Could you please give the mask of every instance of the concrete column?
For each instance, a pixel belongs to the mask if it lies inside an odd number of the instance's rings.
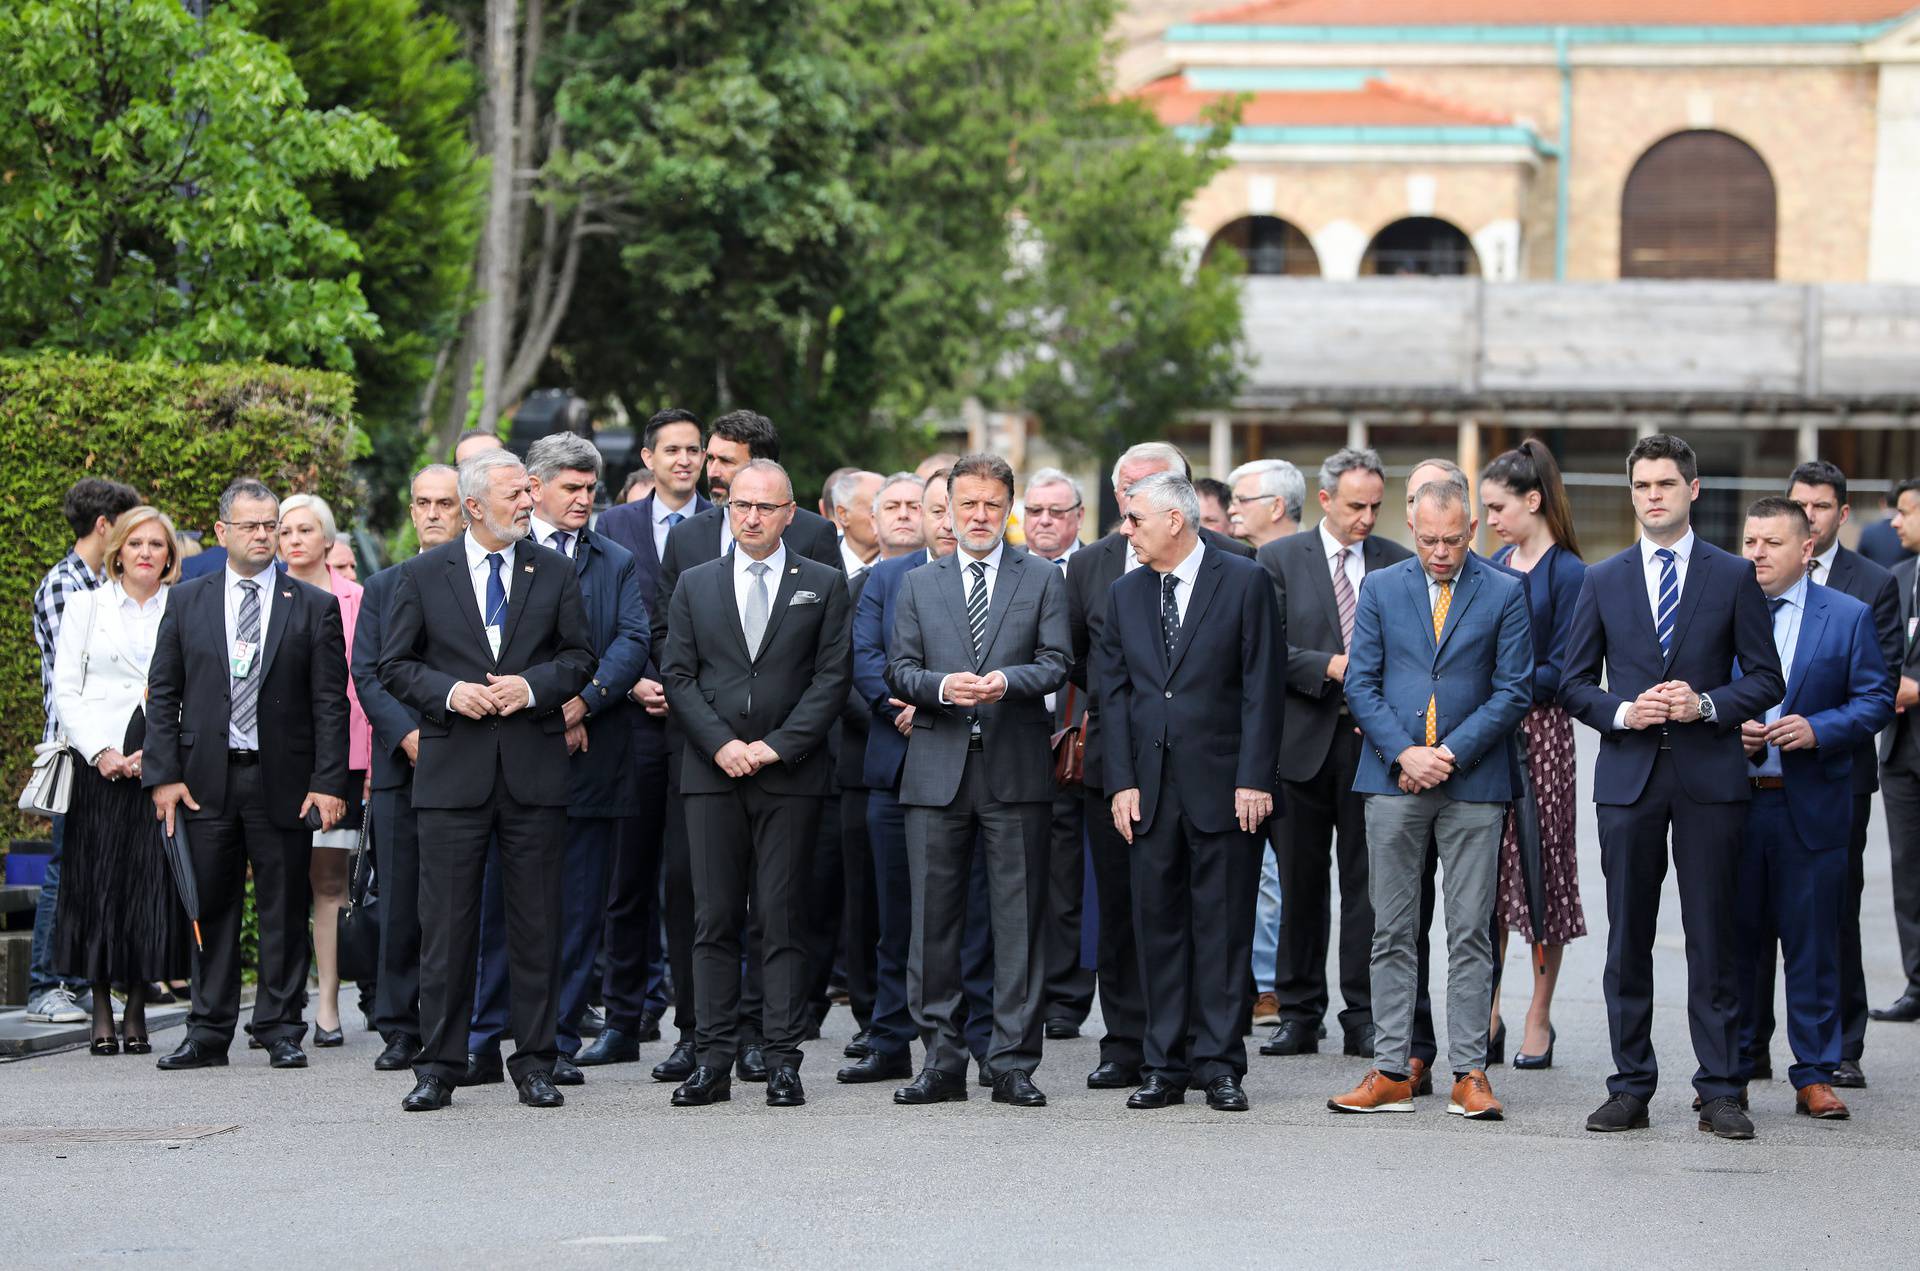
[[[1796,463],[1804,463],[1813,461],[1819,458],[1819,431],[1817,423],[1809,420],[1800,424],[1796,430]]]
[[[1233,461],[1233,423],[1226,414],[1216,414],[1209,420],[1209,475],[1222,481],[1235,465]]]
[[[1352,416],[1348,422],[1347,447],[1354,449],[1365,448],[1368,444],[1368,432],[1367,425],[1364,419],[1358,416]]]

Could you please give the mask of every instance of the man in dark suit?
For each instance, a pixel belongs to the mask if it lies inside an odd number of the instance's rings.
[[[1702,1101],[1699,1126],[1725,1138],[1751,1138],[1753,1126],[1736,1101],[1743,1075],[1738,1045],[1736,940],[1732,905],[1751,790],[1738,724],[1762,714],[1785,695],[1766,602],[1749,563],[1698,539],[1690,525],[1690,509],[1699,492],[1695,452],[1679,437],[1655,433],[1634,445],[1627,461],[1634,511],[1643,533],[1639,543],[1587,570],[1570,629],[1562,702],[1572,715],[1601,734],[1593,785],[1607,888],[1608,950],[1605,989],[1615,1064],[1608,1099],[1586,1122],[1592,1132],[1644,1129],[1658,1074],[1650,1033],[1653,1007],[1652,953],[1670,832],[1687,942],[1689,1020],[1698,1067],[1693,1084]]]
[[[1844,593],[1868,605],[1891,692],[1903,647],[1898,589],[1890,572],[1839,543],[1839,534],[1850,514],[1845,473],[1825,460],[1799,465],[1789,477],[1787,497],[1800,505],[1810,525],[1813,553],[1806,570],[1810,582]],[[1868,736],[1856,745],[1850,781],[1852,790],[1847,878],[1840,922],[1839,982],[1842,1039],[1841,1058],[1832,1075],[1835,1087],[1863,1088],[1866,1080],[1860,1065],[1869,1015],[1859,926],[1866,840],[1870,826],[1873,793],[1879,788],[1875,738]],[[1756,1078],[1771,1075],[1768,1048],[1773,1032],[1774,958],[1769,956],[1756,960],[1756,978],[1751,988],[1757,1016],[1747,1056],[1751,1073]]]
[[[216,531],[229,556],[223,570],[174,587],[159,627],[150,667],[142,781],[169,833],[180,816],[191,826],[190,848],[201,907],[203,950],[195,960],[187,1039],[156,1065],[164,1071],[225,1065],[237,1021],[241,986],[240,936],[246,876],[251,868],[259,926],[259,978],[251,1029],[275,1068],[305,1068],[303,1011],[308,964],[309,861],[313,830],[331,828],[344,814],[347,789],[347,673],[339,605],[331,595],[299,582],[275,567],[279,500],[259,481],[242,478],[222,493]]]
[[[419,905],[420,867],[418,825],[411,798],[413,771],[420,750],[420,713],[391,694],[376,673],[386,628],[386,612],[399,576],[397,563],[371,576],[365,585],[351,658],[351,672],[358,697],[373,729],[370,814],[380,900],[380,944],[374,1022],[386,1045],[373,1066],[381,1072],[409,1069],[422,1044],[419,987],[421,940]],[[435,463],[422,469],[411,481],[409,509],[420,553],[440,547],[463,532],[456,468]]]
[[[1003,458],[979,453],[958,459],[946,478],[959,551],[906,577],[898,604],[887,680],[897,698],[916,709],[898,796],[906,809],[907,851],[915,914],[908,966],[909,996],[928,1053],[921,1077],[895,1094],[896,1103],[921,1104],[966,1099],[966,1051],[962,1037],[961,933],[976,848],[986,856],[994,953],[993,1037],[988,1056],[996,1102],[1025,1107],[1045,1106],[1045,1097],[1031,1079],[1040,1059],[1045,961],[1042,955],[1051,803],[1050,720],[1043,698],[1065,679],[1070,646],[1064,581],[1055,567],[1043,568],[1003,539],[1014,500],[1014,474]]]
[[[528,537],[574,561],[591,644],[598,659],[589,684],[561,707],[570,759],[570,798],[566,813],[557,994],[555,1085],[582,1085],[585,1078],[571,1057],[580,1050],[580,1022],[588,1003],[605,924],[608,872],[619,822],[639,812],[630,752],[629,693],[647,661],[648,622],[631,553],[587,528],[602,462],[595,444],[573,433],[560,431],[535,440],[525,458],[533,504]],[[474,1013],[468,1041],[468,1085],[501,1080],[499,1047],[508,1025],[506,910],[498,861],[490,858],[483,887],[479,966]]]
[[[1738,878],[1736,920],[1739,937],[1741,1041],[1744,1055],[1765,1055],[1758,993],[1764,990],[1766,1024],[1771,1025],[1776,942],[1786,953],[1789,1040],[1796,1061],[1790,1070],[1798,1113],[1821,1119],[1848,1119],[1849,1111],[1832,1089],[1843,1054],[1841,945],[1853,795],[1849,772],[1858,748],[1893,717],[1893,687],[1878,646],[1873,615],[1866,603],[1811,581],[1807,571],[1816,543],[1798,502],[1773,496],[1748,507],[1742,548],[1770,605],[1772,637],[1787,679],[1785,700],[1741,725],[1753,793]]]
[[[1905,980],[1901,996],[1885,1008],[1872,1009],[1871,1019],[1892,1022],[1920,1021],[1920,721],[1920,621],[1920,559],[1911,557],[1896,564],[1892,571],[1901,608],[1903,648],[1899,659],[1894,722],[1883,734],[1880,745],[1882,798],[1887,815],[1894,917]],[[1896,489],[1896,512],[1892,523],[1902,544],[1910,550],[1920,550],[1920,478],[1901,483]]]
[[[1161,472],[1132,483],[1123,506],[1123,529],[1142,568],[1111,586],[1091,671],[1099,692],[1105,781],[1112,789],[1109,822],[1131,849],[1135,937],[1139,945],[1146,1013],[1144,1083],[1127,1101],[1128,1108],[1151,1109],[1182,1102],[1188,1085],[1201,1085],[1212,1110],[1246,1111],[1245,995],[1258,881],[1261,825],[1277,808],[1277,758],[1284,716],[1284,622],[1268,579],[1257,564],[1206,545],[1200,537],[1198,496],[1186,476]]]
[[[1893,523],[1898,514],[1897,501],[1897,489],[1890,491],[1884,496],[1888,514],[1869,523],[1862,529],[1858,543],[1859,553],[1865,558],[1891,571],[1897,565],[1906,560],[1913,559],[1916,551]]]
[[[1138,1085],[1142,1079],[1145,1009],[1133,920],[1131,854],[1126,842],[1114,828],[1105,778],[1098,705],[1103,690],[1090,674],[1090,650],[1100,637],[1109,589],[1124,575],[1141,567],[1126,536],[1117,531],[1074,553],[1067,567],[1070,624],[1073,654],[1069,677],[1087,696],[1084,775],[1085,815],[1098,907],[1097,988],[1105,1030],[1099,1046],[1099,1064],[1088,1077],[1089,1089],[1119,1089]],[[1148,475],[1171,472],[1190,477],[1191,468],[1181,451],[1170,444],[1154,442],[1131,446],[1115,463],[1110,479],[1122,507],[1131,484]],[[1200,537],[1210,548],[1242,556],[1252,555],[1245,545],[1201,528]]]
[[[638,1061],[640,1044],[660,1037],[659,1021],[670,1002],[675,1006],[676,1042],[670,1055],[654,1071],[655,1080],[681,1082],[694,1068],[694,1021],[691,960],[692,914],[683,813],[677,792],[678,748],[669,742],[668,709],[657,665],[661,649],[650,646],[648,664],[630,695],[639,708],[630,712],[639,814],[621,823],[609,887],[602,993],[606,1012],[606,1029],[574,1058],[581,1066]],[[641,458],[655,477],[654,492],[639,501],[606,510],[595,526],[596,532],[626,548],[634,556],[638,586],[650,612],[660,601],[658,574],[670,530],[713,506],[696,490],[705,453],[700,420],[688,410],[667,407],[650,418],[643,435]],[[663,863],[671,855],[682,864],[672,883],[663,888]]]
[[[1278,591],[1286,626],[1289,726],[1279,759],[1288,818],[1279,863],[1282,911],[1275,988],[1282,1020],[1260,1053],[1271,1056],[1315,1053],[1329,997],[1325,971],[1332,920],[1329,889],[1330,866],[1338,861],[1340,899],[1338,957],[1344,1054],[1362,1057],[1374,1055],[1369,968],[1374,917],[1368,896],[1366,843],[1362,799],[1352,788],[1363,744],[1343,691],[1358,593],[1366,575],[1408,558],[1408,550],[1373,533],[1385,493],[1384,469],[1373,450],[1345,449],[1326,459],[1319,470],[1319,527],[1269,542],[1258,552]]]
[[[422,717],[412,793],[420,837],[421,1015],[427,1033],[415,1067],[418,1082],[401,1106],[410,1112],[444,1108],[467,1069],[467,1032],[473,1009],[483,874],[491,842],[497,850],[506,888],[513,1056],[509,1066],[523,1104],[538,1108],[560,1107],[565,1101],[552,1082],[565,817],[570,790],[564,704],[587,688],[596,663],[574,563],[551,549],[526,541],[532,502],[526,470],[510,451],[487,450],[462,463],[458,484],[469,528],[464,536],[402,564],[390,604],[378,675],[388,690]]]
[[[777,462],[755,459],[736,472],[728,508],[737,550],[689,571],[673,594],[669,643],[661,667],[671,708],[686,739],[680,775],[690,839],[699,845],[691,860],[696,911],[695,977],[699,1064],[672,1096],[674,1106],[703,1106],[730,1099],[730,1070],[739,1048],[742,930],[751,890],[760,907],[768,1106],[795,1107],[806,1102],[799,1074],[808,965],[802,942],[810,863],[821,805],[833,792],[827,733],[845,702],[850,677],[849,608],[844,578],[837,569],[789,552],[781,539],[795,512],[791,481]]]

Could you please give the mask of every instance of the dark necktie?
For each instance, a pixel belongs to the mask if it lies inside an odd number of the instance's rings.
[[[237,619],[236,637],[254,647],[248,674],[232,683],[230,723],[235,732],[248,733],[254,730],[257,720],[257,703],[261,679],[259,582],[252,579],[239,580],[241,595]]]
[[[984,642],[989,601],[986,584],[986,566],[984,562],[973,562],[969,567],[972,583],[967,600],[967,613],[976,660],[985,656]]]
[[[550,546],[563,555],[571,557],[571,533],[563,530],[556,530],[550,537]]]
[[[501,572],[504,563],[502,554],[495,552],[487,555],[487,562],[490,570],[485,593],[485,617],[482,625],[491,627],[502,625],[506,598]]]
[[[1677,577],[1676,554],[1669,548],[1658,548],[1654,554],[1661,563],[1658,601],[1655,608],[1655,620],[1656,632],[1663,656],[1671,653],[1675,622],[1680,593]]]
[[[1175,574],[1170,572],[1162,576],[1162,600],[1161,611],[1164,649],[1170,661],[1177,643],[1181,622],[1176,599],[1176,590],[1179,581]]]
[[[1333,587],[1342,637],[1343,652],[1349,649],[1357,610],[1357,598],[1346,568],[1353,549],[1347,546],[1337,553],[1333,576]]]

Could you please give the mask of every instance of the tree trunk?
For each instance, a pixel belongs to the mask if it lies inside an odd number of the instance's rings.
[[[506,374],[513,318],[517,303],[513,249],[515,166],[515,130],[517,30],[517,0],[487,0],[486,84],[489,127],[487,147],[491,165],[487,220],[482,241],[482,296],[474,327],[476,354],[482,364],[482,399],[480,427],[494,426],[504,406],[500,391]]]

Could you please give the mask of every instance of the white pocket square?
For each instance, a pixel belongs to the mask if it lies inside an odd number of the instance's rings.
[[[790,606],[808,604],[817,604],[821,602],[820,596],[816,593],[809,591],[796,591],[789,601]]]

